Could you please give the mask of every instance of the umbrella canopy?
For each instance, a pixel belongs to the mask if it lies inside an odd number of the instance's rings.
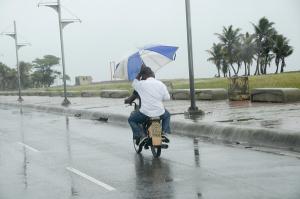
[[[141,49],[127,58],[118,63],[115,70],[114,75],[115,78],[126,79],[131,80],[135,79],[135,78],[140,71],[142,63],[151,68],[154,72],[158,71],[161,67],[175,60],[178,47],[170,46],[158,45],[154,45],[156,46],[147,46]]]

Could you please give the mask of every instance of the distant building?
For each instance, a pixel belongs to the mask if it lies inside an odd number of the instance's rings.
[[[76,77],[75,78],[75,85],[87,85],[92,83],[92,77],[90,76],[78,76]]]

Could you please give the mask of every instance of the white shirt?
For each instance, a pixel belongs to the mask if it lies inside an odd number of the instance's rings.
[[[138,93],[141,99],[141,105],[140,112],[150,117],[157,117],[165,113],[165,109],[162,102],[162,101],[169,100],[170,100],[170,96],[166,86],[161,81],[157,80],[154,78],[150,77],[145,80],[140,80],[140,81],[136,79],[133,80],[132,86]]]

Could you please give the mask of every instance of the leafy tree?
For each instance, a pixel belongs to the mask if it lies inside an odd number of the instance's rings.
[[[9,68],[8,66],[0,62],[0,89],[3,90],[9,90],[16,89],[17,87],[17,71],[14,69]]]
[[[32,68],[32,64],[30,63],[25,62],[21,61],[19,65],[20,71],[21,84],[23,88],[28,88],[32,86],[31,73]]]
[[[63,82],[63,76],[61,72],[57,71],[56,70],[57,78]],[[66,81],[71,81],[71,79],[69,75],[65,74]]]
[[[40,59],[38,58],[33,61],[34,68],[35,70],[33,74],[34,85],[37,86],[49,87],[53,84],[56,77],[57,77],[57,72],[59,71],[53,70],[53,68],[54,66],[59,64],[60,57],[59,59],[58,57],[51,55],[45,55],[44,57]]]
[[[17,80],[17,70],[15,69],[11,69],[9,68],[7,72],[5,82],[6,80],[5,88],[9,90],[13,90],[17,88],[18,87],[17,82],[18,78]]]
[[[4,64],[0,62],[0,89],[3,90],[5,89],[6,77],[7,73],[7,69],[8,67]]]
[[[32,83],[33,87],[37,88],[42,87],[43,87],[43,75],[42,73],[38,71],[34,71],[31,75]]]
[[[61,72],[60,71],[56,71],[57,76],[56,79],[56,84],[59,85],[63,85],[63,76]],[[71,79],[69,75],[65,74],[66,81],[71,81]]]

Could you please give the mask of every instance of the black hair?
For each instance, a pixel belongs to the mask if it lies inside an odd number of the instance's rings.
[[[154,73],[151,68],[146,66],[143,64],[141,68],[140,74],[141,74],[143,80],[147,79],[147,78],[151,77],[155,78],[155,77]]]

